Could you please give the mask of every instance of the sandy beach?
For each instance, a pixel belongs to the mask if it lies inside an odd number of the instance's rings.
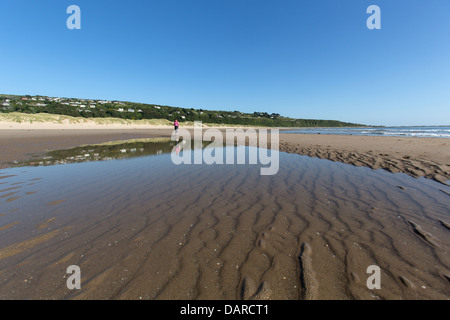
[[[10,169],[8,163],[52,150],[123,140],[170,137],[171,127],[120,128],[46,127],[19,127],[0,128],[1,167],[0,175],[0,299],[288,299],[449,299],[450,260],[449,179],[449,139],[280,134],[280,151],[284,151],[279,174],[266,178],[243,166],[193,167],[187,171],[181,167],[172,168],[162,161],[153,162],[151,168],[138,158],[128,167],[125,162],[96,163],[82,172],[57,166],[48,177],[41,171]],[[81,291],[68,291],[65,282],[67,265],[79,265],[83,271]],[[376,264],[382,269],[382,289],[372,291],[366,287],[367,267]]]
[[[397,172],[406,173],[415,177],[426,177],[446,184],[450,178],[450,142],[445,138],[420,138],[357,136],[306,134],[283,134],[283,129],[280,129],[280,151],[335,161],[358,166],[364,166],[374,169],[384,169],[394,173]],[[114,125],[99,125],[91,122],[71,124],[37,123],[32,124],[26,123],[0,122],[0,143],[2,151],[0,162],[0,169],[6,161],[23,160],[31,154],[52,150],[68,148],[86,144],[93,144],[112,141],[142,138],[170,137],[173,129],[169,126],[133,125],[118,124]],[[226,127],[217,127],[224,132]]]
[[[75,1],[71,3],[2,1],[2,71],[0,99],[0,300],[148,300],[143,306],[151,317],[160,313],[168,317],[282,317],[307,315],[303,306],[310,305],[315,316],[322,312],[304,300],[450,300],[450,173],[449,0],[417,1],[338,1],[176,1],[125,2]],[[335,301],[329,311],[340,313],[334,306],[347,304]]]
[[[406,173],[416,177],[426,177],[444,183],[450,180],[450,142],[448,138],[390,137],[356,136],[305,134],[280,134],[280,151],[289,152],[360,166],[364,166],[374,169],[384,169],[394,173],[399,172]]]

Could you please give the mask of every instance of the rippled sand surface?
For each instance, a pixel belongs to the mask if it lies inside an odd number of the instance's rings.
[[[169,154],[128,159],[38,167],[7,168],[0,170],[0,299],[449,299],[450,292],[450,188],[432,180],[349,165],[292,154],[280,153],[280,169],[275,176],[260,176],[259,165],[173,165]],[[81,270],[81,290],[68,290],[66,268],[77,264]],[[381,271],[381,289],[368,289],[366,285],[369,265],[378,265]]]

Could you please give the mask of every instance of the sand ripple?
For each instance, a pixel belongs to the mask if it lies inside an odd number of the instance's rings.
[[[64,179],[48,181],[45,177],[40,182],[39,193],[28,195],[33,201],[23,199],[37,186],[23,186],[20,210],[0,217],[0,298],[103,299],[420,299],[446,299],[450,296],[449,281],[450,269],[449,196],[441,191],[443,185],[430,180],[420,179],[294,155],[282,154],[279,173],[274,176],[259,176],[259,167],[237,166],[204,166],[170,167],[149,158],[124,162],[115,162],[86,173],[68,172]],[[67,265],[79,265],[82,272],[82,290],[69,291],[65,284]],[[371,290],[366,287],[367,269],[372,264],[381,268],[381,290]],[[14,203],[0,204],[1,212],[10,212]],[[11,175],[6,181],[13,184],[17,179]]]

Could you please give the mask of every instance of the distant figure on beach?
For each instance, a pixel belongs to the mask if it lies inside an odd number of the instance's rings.
[[[175,119],[174,124],[175,133],[178,134],[178,130],[179,124],[178,120],[176,120]]]

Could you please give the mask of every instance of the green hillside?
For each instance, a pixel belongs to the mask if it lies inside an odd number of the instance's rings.
[[[43,113],[62,115],[87,118],[117,118],[131,120],[158,119],[165,119],[171,121],[177,119],[181,122],[190,121],[202,121],[203,123],[258,126],[273,127],[326,127],[363,126],[358,124],[333,120],[303,119],[296,119],[285,117],[277,113],[255,112],[251,114],[238,111],[231,111],[209,110],[168,106],[162,105],[137,103],[131,102],[68,98],[40,96],[33,96],[27,95],[23,96],[2,94],[0,97],[0,112],[6,113],[15,112],[32,114]]]

